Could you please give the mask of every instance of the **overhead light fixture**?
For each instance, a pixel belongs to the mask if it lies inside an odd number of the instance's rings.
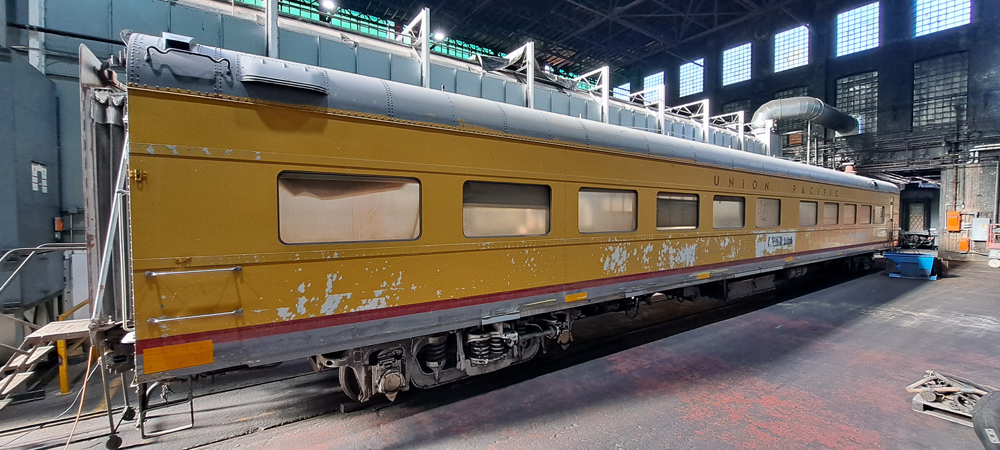
[[[433,38],[438,41],[444,41],[446,38],[446,34],[442,31],[438,30],[440,31],[435,31],[433,34]]]
[[[336,9],[336,6],[333,0],[321,0],[320,3],[321,8],[326,11],[332,11]]]

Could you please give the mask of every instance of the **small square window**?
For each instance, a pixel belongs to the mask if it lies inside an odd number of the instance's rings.
[[[809,29],[805,26],[801,26],[776,34],[774,40],[774,72],[779,72],[809,64]]]
[[[857,204],[844,204],[843,215],[843,224],[847,225],[851,225],[856,224]]]
[[[664,72],[660,72],[644,77],[643,83],[643,90],[646,91],[643,95],[646,104],[655,103],[661,99],[660,87],[664,84]]]
[[[800,201],[800,226],[815,226],[818,222],[818,202]]]
[[[872,206],[868,205],[861,205],[858,210],[858,223],[863,224],[872,224]]]
[[[656,225],[658,230],[679,229],[694,229],[698,227],[699,202],[699,195],[675,193],[661,192],[657,194],[657,212]]]
[[[972,0],[916,0],[914,9],[915,13],[915,23],[914,36],[918,37],[936,32],[965,25],[971,23]]]
[[[781,203],[779,199],[761,198],[757,198],[756,219],[756,227],[761,228],[769,228],[778,227],[780,224],[780,217]]]
[[[837,15],[837,34],[836,53],[838,57],[878,47],[880,43],[879,21],[880,17],[880,4],[876,2],[844,12]]]
[[[745,198],[732,196],[715,196],[713,202],[713,226],[718,229],[733,228],[741,228],[745,226]]]
[[[627,232],[635,231],[637,222],[637,193],[633,191],[582,188],[579,192],[579,205],[578,224],[580,233]]]
[[[551,190],[550,186],[491,182],[469,181],[464,184],[463,195],[463,230],[466,237],[491,237],[544,235],[549,232],[550,218]]]
[[[884,224],[885,222],[884,206],[874,206],[874,223],[879,224]]]
[[[732,84],[751,79],[752,51],[752,47],[750,43],[742,45],[723,51],[723,76],[722,81],[723,87]]]
[[[839,222],[839,203],[824,203],[823,225],[837,225]]]
[[[679,97],[683,97],[703,92],[704,88],[704,58],[681,65],[679,71]]]

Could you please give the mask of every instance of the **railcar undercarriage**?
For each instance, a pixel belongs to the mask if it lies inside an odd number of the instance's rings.
[[[863,254],[814,264],[790,268],[767,274],[687,286],[639,296],[612,300],[514,320],[492,323],[431,335],[313,356],[309,359],[316,371],[337,369],[342,390],[352,400],[362,403],[370,401],[375,395],[384,394],[391,402],[400,393],[412,387],[423,389],[432,388],[473,376],[485,374],[527,361],[556,347],[566,349],[572,341],[572,327],[575,320],[610,313],[637,310],[640,305],[672,300],[681,302],[709,298],[727,301],[737,301],[780,288],[784,284],[812,272],[819,273],[841,272],[848,273],[864,272],[872,267],[874,254]]]

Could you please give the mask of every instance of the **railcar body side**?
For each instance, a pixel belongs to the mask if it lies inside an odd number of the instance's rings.
[[[789,163],[753,155],[700,152],[701,146],[596,123],[577,132],[587,134],[610,128],[624,140],[667,143],[692,152],[695,160],[557,139],[500,132],[458,120],[455,126],[428,121],[404,120],[371,113],[273,101],[274,92],[262,98],[230,96],[170,87],[136,75],[141,58],[131,61],[128,94],[131,252],[136,371],[141,382],[175,378],[212,370],[316,356],[499,323],[721,279],[743,277],[851,255],[868,254],[888,246],[899,192],[888,184],[841,175],[799,177],[767,167]],[[279,177],[291,173],[415,180],[419,185],[419,226],[415,239],[327,243],[285,243],[280,237]],[[463,188],[469,181],[541,185],[550,191],[546,233],[532,236],[467,237],[463,225]],[[635,193],[635,230],[626,232],[582,233],[578,222],[581,190],[600,189]],[[884,209],[884,220],[800,226],[800,203],[831,204]],[[694,229],[657,229],[657,197],[664,192],[698,196],[697,225]],[[744,227],[714,228],[713,202],[717,196],[744,198]],[[780,222],[772,227],[756,227],[757,199],[779,199]],[[702,161],[722,158],[750,158],[748,167],[726,167]],[[129,53],[138,54],[158,38],[133,36]],[[577,125],[552,114],[538,114],[550,127]],[[490,101],[474,99],[477,105],[488,109]],[[216,80],[223,64],[213,61]]]

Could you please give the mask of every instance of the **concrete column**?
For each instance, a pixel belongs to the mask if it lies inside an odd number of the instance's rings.
[[[28,45],[29,49],[28,54],[29,63],[42,73],[46,73],[44,46],[44,34],[36,31],[29,31],[28,36],[29,40]],[[45,9],[44,0],[28,0],[28,19],[29,25],[40,27],[45,27],[44,14]],[[4,24],[4,34],[6,34],[6,21]]]

